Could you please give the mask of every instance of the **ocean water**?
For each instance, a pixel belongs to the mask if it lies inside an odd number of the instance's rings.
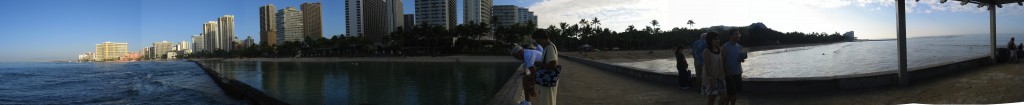
[[[218,72],[224,77],[236,79],[262,91],[268,95],[291,104],[306,105],[328,104],[333,105],[354,105],[365,104],[388,105],[481,105],[486,103],[510,77],[518,65],[517,63],[477,63],[405,62],[288,62],[224,61],[200,61],[205,66]]]
[[[104,62],[98,63],[38,62],[0,63],[0,104],[175,104],[184,105],[207,104],[247,104],[242,101],[233,99],[225,95],[195,63],[179,61],[159,61],[157,62]]]
[[[828,77],[832,76],[894,71],[898,69],[897,60],[898,55],[896,40],[887,40],[883,41],[866,41],[837,43],[825,45],[798,47],[759,51],[748,53],[748,59],[742,63],[744,70],[743,77],[748,78],[773,78]],[[953,36],[937,36],[908,38],[908,68],[914,68],[963,61],[990,55],[988,35],[957,35]],[[612,63],[618,65],[640,68],[656,72],[676,74],[675,58],[665,58],[646,61],[634,62]],[[999,35],[996,43],[997,47],[1005,47],[1011,35]],[[692,65],[693,59],[686,59]],[[691,74],[694,68],[690,65]],[[1023,41],[1017,40],[1018,45]],[[1023,38],[1017,34],[1016,38]]]

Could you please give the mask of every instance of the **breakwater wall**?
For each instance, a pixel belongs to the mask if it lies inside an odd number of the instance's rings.
[[[236,99],[249,100],[250,104],[259,105],[287,105],[287,103],[266,95],[266,94],[259,90],[249,85],[237,80],[222,77],[219,73],[215,71],[196,61],[189,60],[189,62],[193,62],[200,66],[203,70],[213,81],[219,87],[229,96]]]

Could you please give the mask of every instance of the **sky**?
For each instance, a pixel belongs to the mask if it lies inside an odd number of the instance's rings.
[[[189,36],[200,34],[203,23],[224,15],[235,15],[236,37],[243,38],[252,36],[258,42],[258,7],[273,3],[279,10],[289,6],[297,8],[303,2],[322,2],[324,37],[344,34],[344,0],[1,0],[0,5],[0,14],[7,14],[0,17],[0,45],[0,62],[24,62],[66,60],[75,60],[78,54],[94,51],[94,45],[105,41],[129,43],[129,50],[135,52],[158,41],[191,41]],[[620,32],[630,25],[640,27],[649,26],[651,20],[658,20],[664,30],[676,27],[685,28],[698,28],[721,25],[730,26],[745,26],[759,21],[773,29],[784,32],[839,32],[854,31],[860,39],[887,39],[895,37],[896,17],[894,0],[494,0],[494,5],[514,5],[528,8],[538,16],[538,27],[542,28],[562,22],[576,23],[581,19],[599,18],[602,22],[601,27]],[[961,6],[957,0],[942,4],[935,0],[907,1],[908,37],[944,35],[987,34],[989,27],[988,11],[973,4]],[[1022,34],[1024,25],[1024,7],[1014,4],[1007,4],[997,10],[998,34]],[[405,14],[414,14],[414,0],[402,0]],[[457,0],[458,22],[462,23],[462,0]],[[685,24],[688,19],[697,23],[692,26]]]
[[[663,30],[675,27],[691,27],[686,24],[686,20],[692,20],[696,23],[693,27],[697,28],[721,25],[730,26],[746,26],[756,22],[762,22],[770,28],[784,32],[838,32],[855,31],[857,37],[865,39],[876,39],[895,38],[896,16],[895,0],[547,0],[532,4],[529,8],[537,13],[541,27],[562,22],[577,23],[581,18],[591,19],[596,17],[602,20],[602,27],[620,31],[631,25],[639,27],[649,26],[651,20],[658,20]],[[907,11],[908,37],[941,35],[976,34],[987,34],[989,27],[988,11],[982,8],[977,8],[977,4],[959,5],[959,1],[952,1],[942,4],[935,0],[921,0],[917,3],[912,0],[907,0]],[[1024,33],[1020,27],[1024,24],[1024,7],[1014,4],[997,9],[997,33]]]

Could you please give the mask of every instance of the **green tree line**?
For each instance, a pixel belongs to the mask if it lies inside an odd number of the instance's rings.
[[[621,32],[602,27],[602,22],[597,18],[581,20],[572,24],[564,22],[555,25],[550,25],[545,28],[538,28],[534,22],[525,22],[521,24],[503,25],[473,22],[462,24],[449,28],[422,23],[407,29],[401,27],[379,39],[371,39],[361,36],[347,36],[337,35],[327,38],[307,38],[303,41],[290,41],[268,46],[265,41],[259,44],[245,45],[236,45],[233,51],[198,51],[192,54],[182,55],[189,58],[214,58],[221,57],[226,58],[249,57],[338,57],[361,56],[431,56],[461,54],[501,55],[507,54],[507,50],[514,45],[526,45],[530,43],[529,37],[535,30],[542,29],[550,35],[553,42],[563,50],[571,51],[580,46],[587,44],[595,48],[605,50],[617,49],[622,50],[635,50],[668,49],[678,45],[690,46],[703,32],[717,32],[725,35],[729,29],[738,29],[743,35],[740,43],[748,47],[788,44],[825,43],[856,40],[852,35],[844,35],[837,32],[831,34],[823,32],[804,33],[800,32],[781,32],[768,28],[764,23],[753,23],[748,26],[716,26],[701,28],[685,28],[676,27],[669,29],[662,29],[660,22],[653,20],[641,28],[633,25],[629,26]],[[692,19],[686,22],[690,25],[696,24]],[[492,23],[497,23],[497,19],[492,19]],[[490,39],[480,39],[489,35]]]
[[[601,27],[601,21],[597,18],[591,19],[581,19],[579,22],[571,24],[563,22],[557,25],[551,25],[544,29],[551,35],[554,35],[552,40],[564,50],[576,50],[575,48],[586,44],[602,50],[610,49],[633,50],[664,49],[669,49],[675,46],[680,45],[690,46],[692,42],[698,39],[701,33],[710,32],[716,32],[722,35],[727,34],[730,29],[738,29],[742,35],[740,44],[749,47],[789,44],[824,43],[848,41],[856,40],[852,35],[845,36],[837,32],[830,34],[823,32],[814,32],[810,33],[796,32],[780,32],[769,28],[762,23],[753,23],[748,26],[731,27],[729,26],[715,26],[703,28],[681,28],[677,27],[667,30],[663,30],[660,24],[657,20],[653,20],[647,25],[642,28],[637,27],[633,25],[628,26],[623,32],[610,31],[610,29]],[[686,24],[695,24],[691,19]],[[720,40],[727,40],[725,36]]]

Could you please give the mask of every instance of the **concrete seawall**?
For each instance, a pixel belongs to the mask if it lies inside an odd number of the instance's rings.
[[[238,99],[248,100],[251,104],[258,105],[286,105],[289,104],[279,100],[266,95],[266,94],[257,89],[252,87],[249,85],[237,80],[226,78],[221,77],[219,73],[210,69],[204,65],[198,62],[189,60],[189,62],[192,62],[200,66],[203,70],[216,84],[219,87],[229,96]]]
[[[518,66],[518,67],[510,77],[507,81],[495,94],[489,101],[487,105],[515,105],[519,103],[523,98],[518,95],[523,94],[522,81],[525,75],[521,75],[526,71],[522,66]]]
[[[895,70],[888,70],[890,71],[870,73],[821,77],[778,78],[743,78],[743,91],[748,92],[771,93],[818,92],[822,91],[855,89],[888,86],[895,85],[898,81],[898,77]],[[661,84],[674,86],[678,83],[677,79],[679,75],[668,73],[658,73],[638,68],[628,67],[609,64],[583,58],[560,55],[562,57],[607,71],[643,80]],[[910,82],[923,79],[940,76],[946,74],[953,73],[992,64],[992,61],[986,56],[979,56],[969,60],[931,65],[915,68],[910,68]]]
[[[678,84],[678,74],[660,73],[652,72],[647,70],[643,70],[639,68],[629,67],[609,64],[583,58],[572,57],[570,56],[558,55],[561,57],[570,60],[574,61],[579,62],[585,65],[595,67],[607,71],[632,77],[643,80],[657,83],[667,85],[673,85],[673,86]]]

